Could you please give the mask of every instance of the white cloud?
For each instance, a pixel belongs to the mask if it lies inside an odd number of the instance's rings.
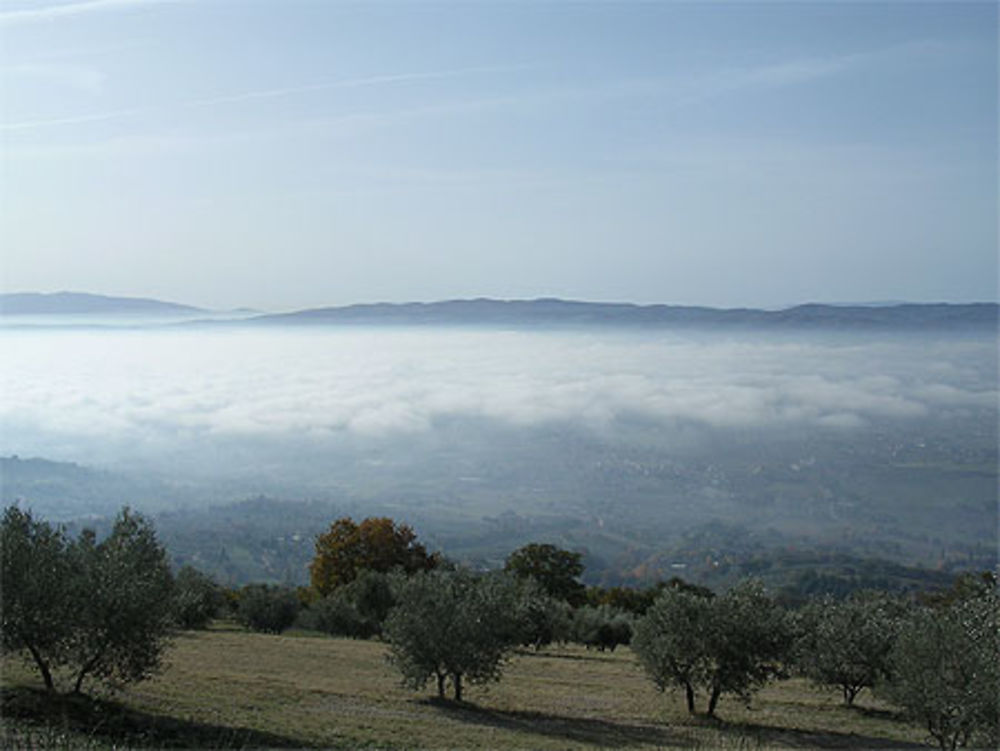
[[[187,0],[83,0],[78,2],[50,3],[34,7],[0,12],[0,26],[51,21],[77,16],[103,12],[142,9],[166,3],[179,3]]]

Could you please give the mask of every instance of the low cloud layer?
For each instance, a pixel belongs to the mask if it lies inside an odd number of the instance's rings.
[[[614,333],[536,333],[457,330],[347,330],[203,332],[2,332],[5,363],[2,376],[0,452],[102,463],[210,451],[213,446],[240,441],[267,443],[383,439],[432,433],[438,422],[454,418],[489,419],[516,426],[535,426],[555,421],[576,421],[597,429],[629,419],[692,423],[719,430],[783,426],[846,431],[882,422],[956,416],[995,420],[998,396],[996,343],[985,340],[758,338],[749,340],[701,335]]]

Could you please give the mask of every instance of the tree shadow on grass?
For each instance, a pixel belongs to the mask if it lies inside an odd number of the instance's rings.
[[[780,728],[750,723],[736,723],[702,716],[691,719],[692,725],[670,726],[659,724],[628,724],[607,720],[575,717],[527,711],[493,709],[434,698],[421,702],[437,709],[450,718],[459,721],[507,730],[559,738],[571,743],[611,748],[624,748],[632,746],[656,746],[670,748],[706,748],[706,738],[696,732],[695,727],[711,727],[728,741],[722,744],[727,748],[768,748],[775,747],[830,750],[877,749],[926,749],[925,745],[859,734]]]
[[[50,695],[40,689],[17,687],[0,690],[0,716],[22,728],[22,735],[34,737],[57,736],[71,738],[58,746],[70,748],[85,739],[87,747],[109,745],[131,748],[203,748],[226,749],[265,748],[304,748],[302,740],[248,728],[210,724],[140,711],[112,701],[76,695]],[[22,739],[26,748],[37,746],[27,737]]]
[[[754,746],[765,748],[775,746],[806,749],[926,749],[927,745],[898,740],[852,733],[818,730],[808,730],[788,728],[781,728],[750,723],[739,723],[716,720],[717,728],[723,733],[735,735],[751,741]]]
[[[543,735],[562,739],[571,743],[591,745],[604,748],[622,748],[641,745],[680,748],[700,746],[696,738],[680,729],[673,729],[660,725],[634,725],[598,719],[574,717],[527,711],[490,709],[466,703],[435,699],[426,699],[422,702],[437,709],[449,718],[463,722],[506,730]]]

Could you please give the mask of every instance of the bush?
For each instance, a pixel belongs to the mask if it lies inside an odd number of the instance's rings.
[[[308,609],[303,611],[300,620],[301,625],[305,628],[324,632],[331,635],[365,639],[375,636],[379,630],[378,626],[362,616],[355,606],[343,592],[335,592],[311,604]]]
[[[571,630],[573,640],[590,648],[596,648],[601,651],[609,650],[613,652],[617,646],[630,644],[633,630],[632,619],[628,613],[605,605],[597,607],[585,606],[574,611]]]
[[[398,586],[395,575],[363,570],[351,583],[334,590],[331,594],[310,603],[307,609],[302,612],[301,622],[304,627],[335,635],[366,639],[381,635],[384,622],[395,602],[393,587]]]
[[[278,634],[289,628],[296,620],[300,607],[300,603],[295,591],[289,588],[257,584],[253,584],[245,587],[240,591],[236,614],[237,620],[251,630],[260,632]]]
[[[190,566],[185,566],[177,574],[175,580],[175,593],[173,609],[173,617],[178,626],[185,629],[204,629],[210,621],[218,615],[224,604],[224,593],[212,578]]]

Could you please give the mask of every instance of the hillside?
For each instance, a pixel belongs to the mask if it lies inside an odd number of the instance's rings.
[[[400,687],[396,674],[385,659],[386,645],[376,642],[309,636],[266,636],[222,626],[213,631],[180,633],[168,655],[169,668],[160,676],[120,692],[117,703],[79,704],[58,722],[61,734],[75,727],[68,746],[92,748],[97,739],[127,740],[129,746],[257,748],[480,748],[484,749],[669,748],[915,748],[924,737],[923,729],[899,719],[895,711],[864,693],[855,709],[841,707],[838,692],[812,689],[800,680],[784,681],[762,691],[748,708],[736,699],[724,697],[719,708],[720,723],[687,716],[681,695],[659,693],[643,674],[627,647],[612,653],[564,647],[517,653],[498,684],[470,688],[465,705],[431,701],[431,689],[417,693]],[[37,698],[28,688],[39,681],[28,669],[9,661],[3,667],[3,711],[0,723],[0,744],[12,747],[34,726],[21,716],[35,717]]]
[[[253,323],[290,325],[309,324],[402,325],[590,326],[688,327],[703,326],[786,328],[824,328],[842,330],[891,329],[919,330],[926,328],[997,327],[998,307],[995,303],[956,304],[910,304],[863,306],[808,304],[777,311],[753,309],[721,309],[706,307],[581,302],[556,299],[519,300],[480,299],[396,304],[383,303],[309,309],[290,313],[260,316],[252,319]]]
[[[26,316],[109,315],[148,316],[152,317],[200,314],[209,312],[197,307],[147,298],[117,297],[74,292],[40,293],[29,292],[0,294],[0,316]]]

